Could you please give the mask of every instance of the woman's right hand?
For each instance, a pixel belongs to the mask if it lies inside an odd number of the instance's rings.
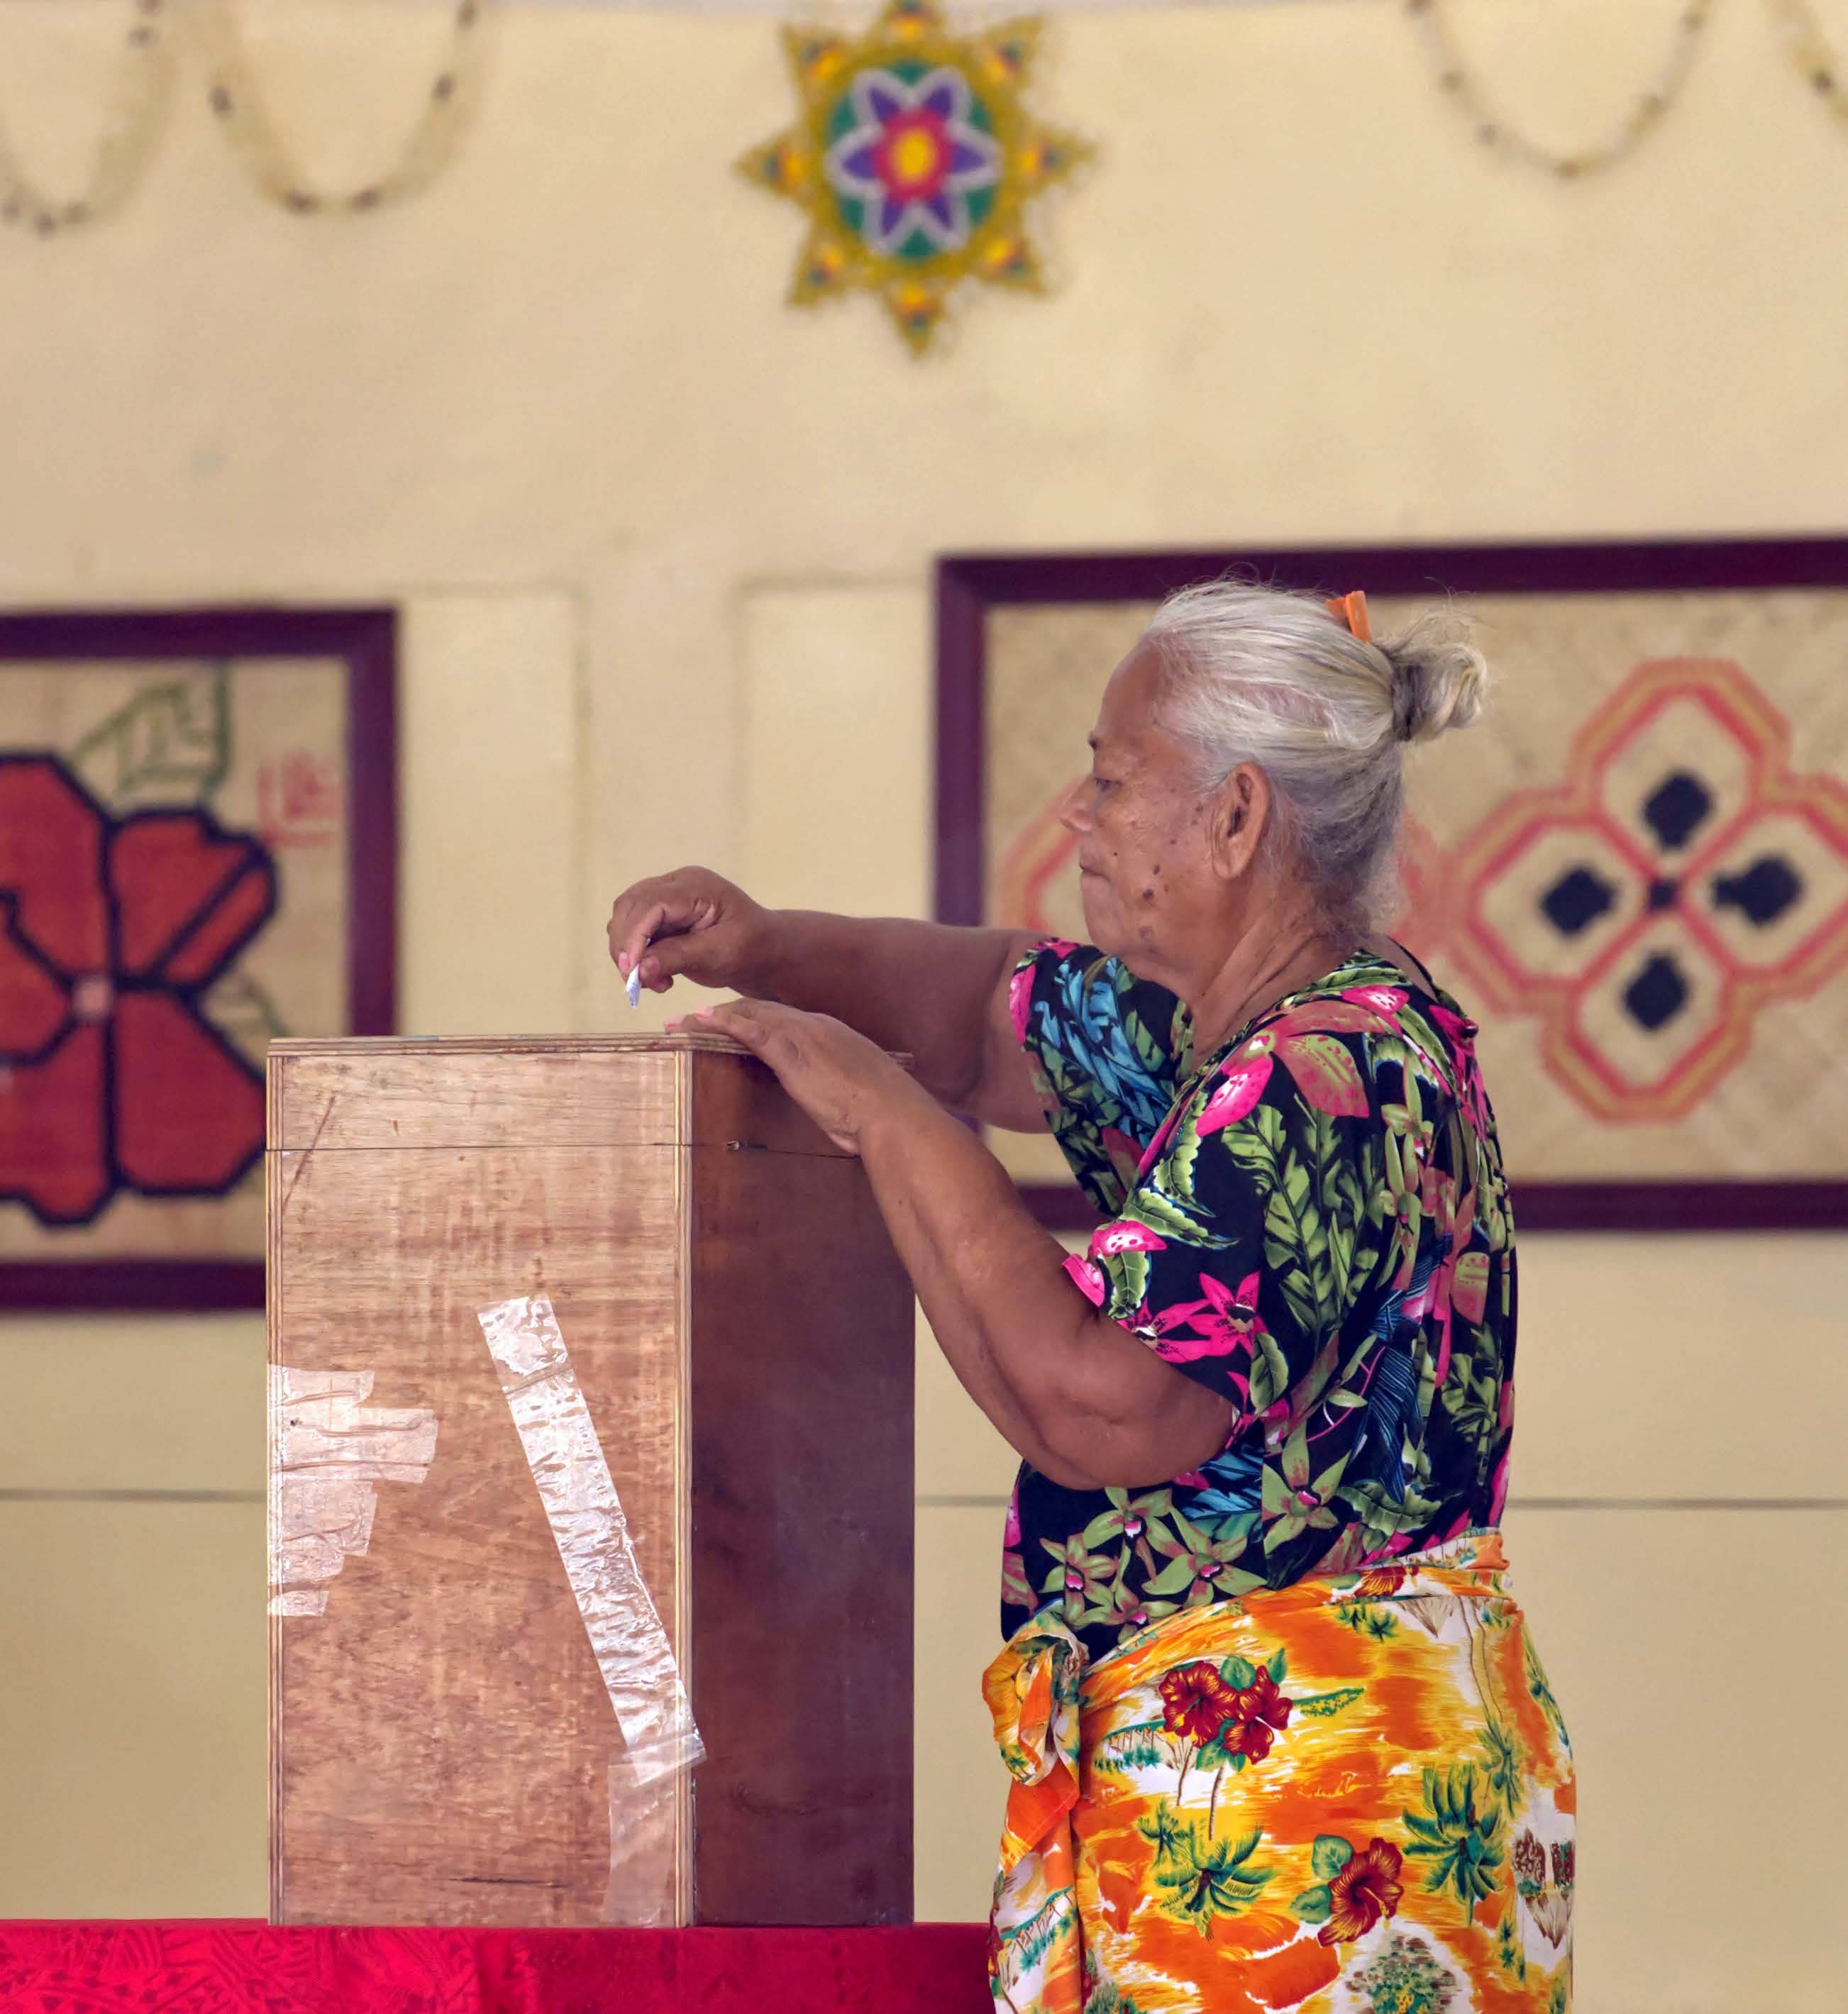
[[[709,987],[750,991],[752,972],[767,950],[773,915],[732,884],[706,869],[689,866],[634,883],[616,898],[607,930],[611,955],[624,977],[640,960],[640,984],[651,991],[665,992],[678,975]]]

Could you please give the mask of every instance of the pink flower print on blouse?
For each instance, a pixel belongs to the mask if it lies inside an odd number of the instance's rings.
[[[1234,1291],[1207,1273],[1198,1275],[1203,1299],[1192,1303],[1179,1303],[1163,1310],[1156,1320],[1156,1353],[1166,1361],[1179,1363],[1252,1350],[1254,1336],[1265,1330],[1256,1309],[1261,1276],[1254,1270]],[[1186,1335],[1174,1332],[1183,1329],[1192,1331]]]
[[[1088,1260],[1074,1254],[1067,1256],[1064,1261],[1064,1269],[1093,1306],[1101,1308],[1108,1298],[1108,1282],[1101,1268]]]
[[[1459,1091],[1459,1102],[1466,1116],[1479,1134],[1489,1131],[1488,1109],[1474,1046],[1477,1026],[1474,1022],[1434,1002],[1429,1010],[1429,1017],[1451,1046]]]
[[[1381,985],[1366,985],[1342,989],[1340,997],[1344,1000],[1371,1009],[1395,1020],[1410,997],[1406,989]]]
[[[1246,1118],[1260,1101],[1273,1068],[1270,1051],[1272,1043],[1267,1034],[1261,1034],[1245,1045],[1222,1067],[1223,1082],[1211,1093],[1195,1123],[1196,1134],[1202,1138]]]
[[[1166,1242],[1147,1226],[1126,1218],[1102,1225],[1091,1235],[1087,1253],[1092,1260],[1130,1252],[1152,1252],[1166,1250]]]
[[[1030,962],[1021,966],[1012,976],[1009,986],[1009,1011],[1015,1041],[1023,1047],[1026,1038],[1036,967]]]
[[[1221,1067],[1223,1080],[1207,1101],[1195,1123],[1200,1138],[1244,1120],[1261,1100],[1270,1077],[1273,1056],[1283,1063],[1304,1100],[1316,1109],[1334,1116],[1366,1117],[1369,1109],[1366,1091],[1352,1055],[1327,1026],[1341,1003],[1326,1003],[1320,1007],[1297,1010],[1255,1034]]]

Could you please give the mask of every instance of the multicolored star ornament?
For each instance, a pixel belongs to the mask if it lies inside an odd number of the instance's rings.
[[[890,0],[876,23],[858,40],[821,27],[785,30],[784,41],[802,105],[798,123],[738,163],[746,177],[800,205],[811,224],[790,298],[805,306],[858,288],[879,295],[914,352],[922,353],[941,322],[952,290],[971,278],[1032,291],[1044,283],[1023,217],[1028,201],[1091,156],[1087,143],[1037,122],[1020,101],[1042,23],[1022,18],[965,35],[953,33],[929,0]]]

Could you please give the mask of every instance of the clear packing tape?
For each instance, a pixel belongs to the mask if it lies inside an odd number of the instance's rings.
[[[705,1751],[668,1638],[638,1565],[629,1527],[548,1294],[518,1296],[478,1310],[478,1319],[622,1736],[625,1751],[611,1764],[613,1896],[616,1883],[620,1812],[639,1816],[636,1804],[658,1808],[676,1777],[704,1759]]]
[[[325,1612],[331,1583],[348,1558],[364,1555],[370,1543],[379,1482],[421,1484],[435,1454],[438,1416],[428,1408],[378,1408],[367,1404],[374,1380],[371,1371],[310,1371],[273,1364],[269,1372],[269,1612],[278,1616],[312,1616]]]

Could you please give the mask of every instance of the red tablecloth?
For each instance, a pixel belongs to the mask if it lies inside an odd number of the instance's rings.
[[[7,2014],[990,2014],[982,1926],[957,1925],[874,1929],[510,1931],[504,1930],[276,1928],[255,1923],[0,1923],[0,2008]]]

